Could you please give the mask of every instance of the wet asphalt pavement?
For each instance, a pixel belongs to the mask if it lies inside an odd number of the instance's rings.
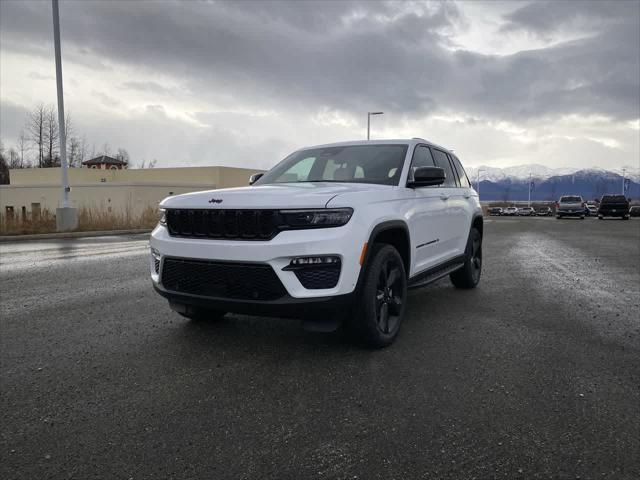
[[[640,479],[640,221],[556,220],[552,218],[491,218],[485,226],[483,279],[476,291],[456,291],[447,280],[411,293],[408,313],[397,343],[386,350],[368,351],[350,345],[341,335],[303,332],[296,321],[237,316],[212,324],[190,323],[169,310],[165,301],[151,290],[145,237],[112,237],[0,244],[0,478],[7,479],[192,479],[296,479],[531,478]]]

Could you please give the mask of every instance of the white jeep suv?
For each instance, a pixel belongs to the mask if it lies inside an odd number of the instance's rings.
[[[448,275],[457,288],[473,288],[478,284],[481,274],[483,221],[478,195],[472,188],[459,159],[451,151],[422,139],[348,142],[298,149],[266,173],[252,176],[251,186],[191,193],[165,198],[161,203],[162,219],[151,235],[151,278],[156,291],[168,299],[172,309],[191,319],[216,318],[230,312],[301,318],[311,327],[333,330],[343,323],[358,341],[372,347],[388,346],[397,335],[405,313],[408,288],[423,286]]]

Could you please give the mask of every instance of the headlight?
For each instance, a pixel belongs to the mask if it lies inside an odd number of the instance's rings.
[[[159,224],[163,226],[166,226],[166,210],[162,208],[159,209],[160,216],[159,220]]]
[[[349,208],[342,208],[338,209],[297,210],[283,210],[279,213],[283,215],[286,225],[292,228],[309,228],[336,227],[344,225],[349,221],[353,213],[353,209]]]

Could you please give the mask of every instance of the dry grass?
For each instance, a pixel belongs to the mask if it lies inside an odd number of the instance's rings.
[[[126,208],[123,213],[116,213],[103,209],[83,208],[78,209],[78,227],[75,231],[101,231],[135,229],[152,229],[158,221],[158,212],[149,206],[139,215],[133,215],[130,208]],[[0,215],[0,235],[16,235],[46,233],[56,232],[56,222],[55,215],[47,210],[43,210],[40,215],[34,218],[30,214],[23,218],[19,213],[12,218]]]

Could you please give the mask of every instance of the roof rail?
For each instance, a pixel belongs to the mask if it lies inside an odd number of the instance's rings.
[[[412,137],[413,140],[418,140],[427,141],[426,139],[419,137]]]

